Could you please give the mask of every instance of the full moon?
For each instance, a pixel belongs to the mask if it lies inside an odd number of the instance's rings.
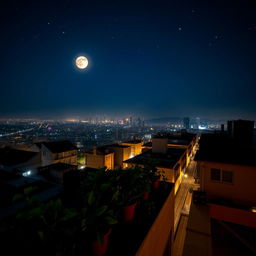
[[[87,58],[83,56],[80,56],[76,58],[76,66],[80,69],[85,69],[88,65],[88,60]]]

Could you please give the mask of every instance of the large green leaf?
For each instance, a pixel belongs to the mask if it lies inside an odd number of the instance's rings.
[[[15,202],[21,199],[22,198],[23,198],[22,194],[15,194],[12,200],[14,202]]]
[[[103,206],[97,209],[96,212],[96,216],[100,216],[107,210],[108,206],[104,205],[106,206]]]
[[[111,216],[107,216],[104,218],[107,223],[107,224],[112,225],[117,224],[118,223],[117,219],[116,219]]]
[[[104,191],[108,189],[110,186],[110,184],[106,183],[102,184],[101,183],[100,190]]]
[[[93,189],[89,194],[88,197],[88,204],[91,205],[95,202],[95,197]]]
[[[44,240],[44,232],[39,230],[38,232],[37,230],[37,232],[39,236],[42,241]]]
[[[64,216],[59,220],[64,221],[66,221],[73,218],[74,217],[76,217],[78,215],[76,210],[72,209],[65,209],[64,212]]]
[[[33,218],[38,217],[42,215],[42,211],[41,207],[35,207],[37,208],[33,208],[30,212],[29,214],[30,216],[28,217]]]
[[[29,195],[36,190],[36,187],[34,187],[30,186],[32,187],[28,187],[24,189],[24,193],[25,195]]]

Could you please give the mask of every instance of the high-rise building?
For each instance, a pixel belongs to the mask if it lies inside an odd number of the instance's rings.
[[[198,116],[195,121],[195,127],[193,128],[198,129],[199,129],[200,123],[200,119]]]
[[[137,119],[137,123],[138,127],[141,127],[142,123],[142,121],[140,117]]]
[[[184,117],[183,122],[183,126],[185,129],[189,129],[190,127],[190,118],[188,117]]]
[[[131,126],[133,125],[133,119],[131,115],[129,119],[130,123],[130,127]]]

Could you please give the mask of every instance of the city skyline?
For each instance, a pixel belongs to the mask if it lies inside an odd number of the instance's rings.
[[[83,117],[99,115],[116,116],[142,116],[146,119],[174,116],[186,116],[219,119],[256,119],[256,103],[254,99],[256,77],[254,73],[256,33],[255,3],[241,1],[228,7],[219,1],[212,3],[202,3],[194,1],[171,2],[161,1],[157,3],[149,1],[141,1],[137,3],[88,3],[84,1],[23,2],[12,1],[2,4],[3,28],[1,50],[2,56],[1,69],[3,73],[1,80],[1,102],[0,117],[65,118],[76,116]],[[84,54],[89,60],[89,66],[84,70],[78,70],[75,65],[75,58]]]

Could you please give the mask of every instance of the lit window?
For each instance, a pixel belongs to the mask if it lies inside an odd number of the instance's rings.
[[[233,183],[233,172],[231,171],[224,171],[223,169],[222,174],[222,182],[231,183]]]
[[[211,180],[214,181],[219,181],[220,183],[221,179],[221,174],[220,169],[218,169],[212,168],[211,171]]]

